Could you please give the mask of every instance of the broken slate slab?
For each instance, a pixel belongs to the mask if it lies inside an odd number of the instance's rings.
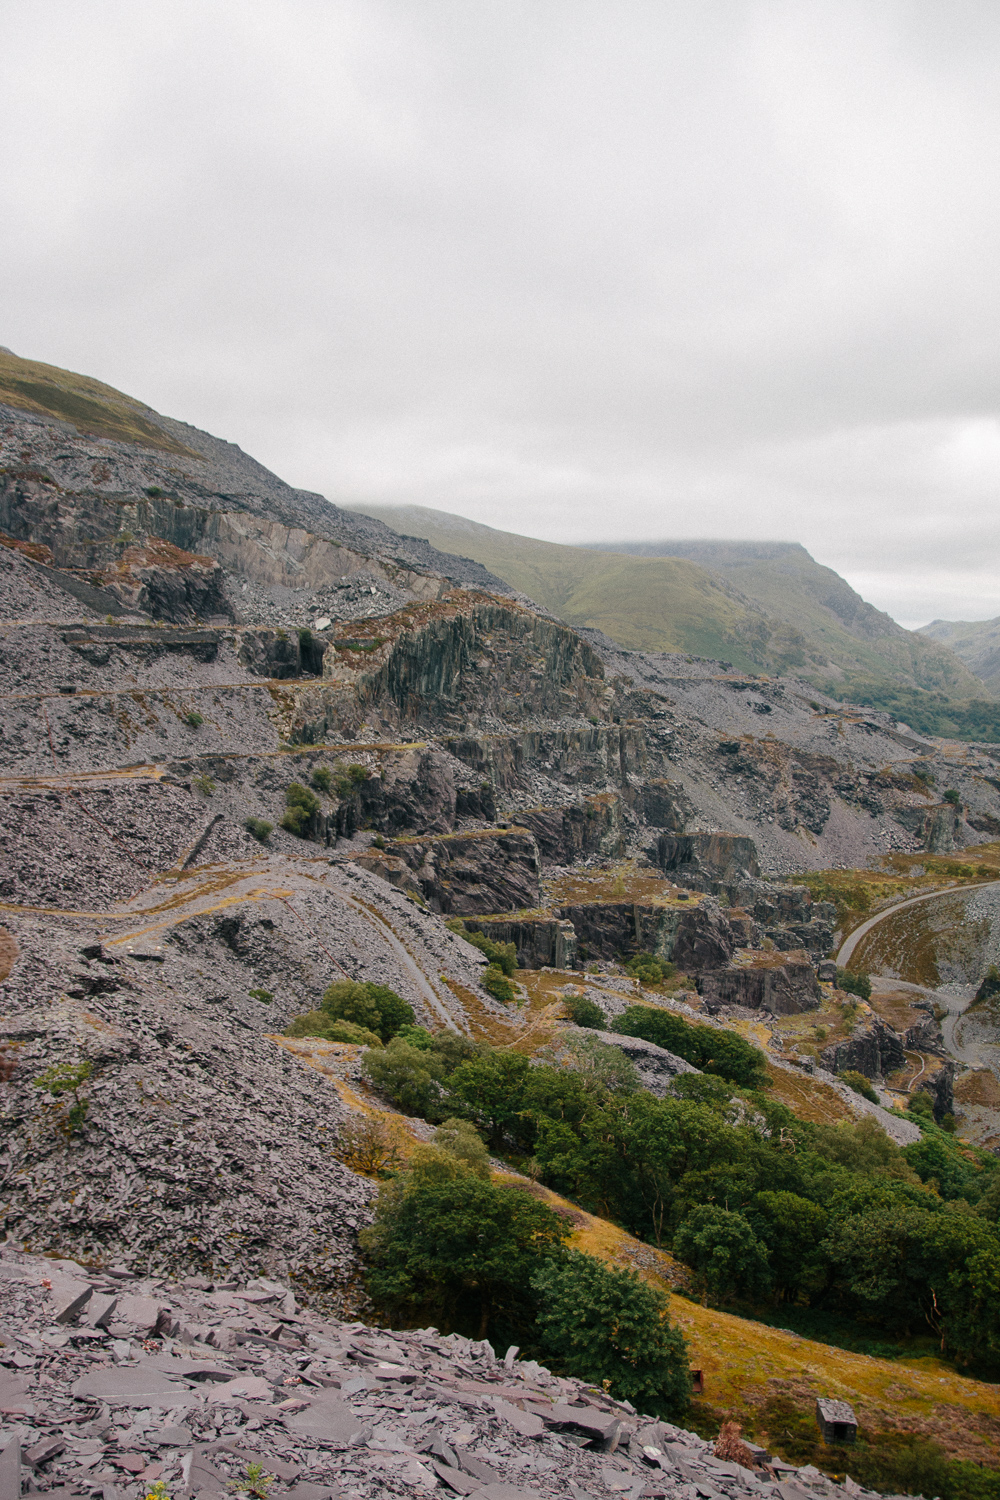
[[[159,1303],[151,1298],[130,1294],[119,1296],[115,1310],[115,1322],[133,1326],[145,1336],[152,1334],[158,1322],[161,1309]]]
[[[7,1414],[16,1414],[33,1416],[35,1411],[35,1403],[27,1394],[24,1384],[16,1377],[5,1373],[0,1376],[0,1412]]]
[[[72,1391],[73,1396],[91,1396],[110,1403],[131,1406],[157,1405],[161,1407],[171,1406],[177,1403],[178,1398],[188,1393],[190,1389],[159,1370],[145,1366],[121,1366],[95,1370],[84,1375],[73,1384]]]
[[[483,1487],[481,1481],[448,1464],[438,1461],[434,1461],[432,1466],[436,1474],[450,1490],[461,1495],[467,1495],[481,1492]]]
[[[286,1415],[283,1419],[284,1426],[289,1432],[311,1437],[320,1442],[347,1446],[363,1427],[362,1419],[344,1402],[325,1397],[312,1402],[305,1410]]]
[[[275,1492],[275,1500],[300,1500],[340,1500],[342,1493],[341,1488],[335,1483],[318,1484],[302,1481],[288,1490]],[[273,1462],[267,1466],[273,1468]]]
[[[156,1431],[147,1433],[147,1439],[157,1446],[164,1447],[186,1447],[190,1445],[193,1439],[191,1430],[185,1426],[179,1425],[168,1425]]]
[[[21,1458],[20,1439],[15,1437],[7,1443],[0,1454],[0,1500],[21,1500]]]
[[[541,1418],[531,1412],[524,1412],[502,1399],[498,1399],[494,1402],[497,1414],[517,1431],[523,1437],[538,1437],[545,1431],[545,1425]]]

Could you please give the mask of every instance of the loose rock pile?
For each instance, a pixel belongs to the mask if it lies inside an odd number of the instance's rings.
[[[487,1500],[597,1499],[609,1495],[687,1500],[792,1500],[865,1493],[850,1481],[841,1488],[811,1468],[795,1471],[753,1448],[754,1470],[715,1458],[711,1446],[689,1432],[646,1416],[577,1380],[559,1378],[510,1350],[499,1360],[489,1343],[427,1330],[396,1332],[330,1320],[298,1305],[290,1289],[263,1277],[244,1284],[137,1279],[124,1266],[90,1270],[70,1261],[28,1256],[7,1248],[0,1257],[0,1435],[0,1498],[18,1500],[24,1487],[53,1497],[140,1500],[158,1480],[171,1499],[247,1494],[252,1463],[271,1476],[270,1500],[362,1500],[435,1491]]]

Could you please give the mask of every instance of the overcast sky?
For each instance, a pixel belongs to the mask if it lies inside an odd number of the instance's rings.
[[[998,356],[1000,352],[1000,8],[995,1],[783,0],[186,0],[5,0],[0,70],[4,232],[0,236],[0,341],[21,354],[89,373],[242,446],[290,481],[341,501],[422,503],[551,540],[716,536],[797,539],[903,623],[1000,615]]]

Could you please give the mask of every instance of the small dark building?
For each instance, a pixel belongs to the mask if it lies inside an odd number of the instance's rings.
[[[817,1422],[825,1442],[829,1444],[851,1444],[857,1439],[857,1420],[851,1406],[845,1402],[824,1398],[817,1398],[816,1411]]]

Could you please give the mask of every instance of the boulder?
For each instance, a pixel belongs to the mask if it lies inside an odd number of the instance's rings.
[[[850,1038],[827,1046],[820,1055],[823,1066],[835,1073],[853,1070],[871,1079],[877,1079],[904,1066],[906,1061],[902,1038],[879,1017],[873,1015],[864,1018],[853,1028]]]

